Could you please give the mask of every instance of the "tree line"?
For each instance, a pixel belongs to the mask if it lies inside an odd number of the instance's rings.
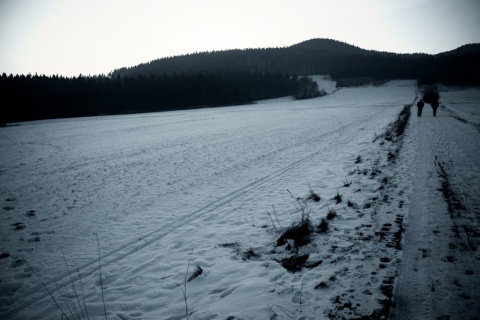
[[[135,76],[81,76],[70,78],[55,76],[33,75],[9,75],[3,74],[0,78],[0,92],[4,102],[0,114],[0,123],[56,118],[151,112],[246,104],[259,100],[292,95],[298,90],[301,83],[298,77],[287,74],[251,72],[232,72],[221,74],[186,74]]]
[[[478,78],[480,54],[471,52],[455,55],[445,55],[413,57],[407,57],[403,55],[385,55],[363,56],[361,55],[337,57],[335,62],[330,69],[330,74],[333,79],[340,80],[346,78],[352,78],[369,77],[373,80],[412,79],[417,79],[419,84],[469,85],[480,86],[480,78]]]

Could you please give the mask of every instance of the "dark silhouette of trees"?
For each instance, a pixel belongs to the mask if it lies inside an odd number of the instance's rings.
[[[477,62],[480,61],[480,52],[465,52],[461,51],[457,54],[443,54],[430,57],[424,59],[418,68],[420,71],[417,78],[420,84],[430,84],[441,83],[447,85],[480,85],[480,79],[478,75],[480,71],[480,64]]]
[[[256,100],[292,95],[297,88],[297,77],[278,73],[245,73],[230,72],[222,74],[188,74],[159,75],[117,76],[113,77],[99,76],[91,77],[81,76],[69,78],[55,76],[9,75],[3,74],[0,78],[0,93],[5,103],[0,112],[0,123],[55,118],[74,117],[176,110],[207,107],[212,107],[251,103]]]
[[[422,94],[422,100],[426,103],[431,104],[437,102],[438,104],[440,97],[440,93],[439,95],[438,89],[436,85],[429,85],[424,88]]]
[[[318,84],[309,77],[302,77],[298,80],[297,87],[294,97],[298,100],[308,99],[326,95],[326,92],[323,90],[319,90],[318,85]]]

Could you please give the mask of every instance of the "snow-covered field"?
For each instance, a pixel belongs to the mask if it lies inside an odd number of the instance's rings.
[[[414,103],[418,93],[414,81],[392,81],[383,86],[335,89],[334,83],[322,77],[315,78],[330,95],[306,101],[276,100],[245,106],[160,113],[31,122],[0,129],[0,319],[61,319],[62,310],[70,318],[81,309],[91,319],[104,318],[115,319],[303,319],[382,318],[388,314],[397,319],[475,319],[479,317],[480,255],[477,250],[480,240],[480,136],[480,90],[441,88],[441,106],[435,119],[427,104],[422,118],[417,118],[414,106],[404,135],[397,136],[391,124],[397,120],[405,105]],[[291,239],[277,246],[281,232],[308,216],[313,231],[303,245],[296,247]],[[318,202],[310,197],[312,191],[322,198]],[[323,217],[325,229],[318,228]]]

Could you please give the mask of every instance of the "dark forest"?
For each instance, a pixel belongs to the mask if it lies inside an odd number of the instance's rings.
[[[252,103],[252,101],[283,96],[293,95],[298,88],[299,80],[286,74],[231,73],[220,75],[178,75],[118,76],[112,78],[104,76],[90,77],[81,76],[72,78],[23,75],[15,76],[3,74],[0,78],[0,88],[5,103],[0,115],[0,121],[6,123],[10,122],[57,118],[136,113],[152,112],[223,106]]]

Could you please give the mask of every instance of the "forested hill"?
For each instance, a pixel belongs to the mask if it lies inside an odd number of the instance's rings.
[[[172,75],[173,73],[180,74],[210,73],[219,74],[229,72],[243,72],[286,73],[302,75],[321,74],[327,74],[335,58],[339,55],[364,55],[372,52],[341,42],[327,39],[313,39],[286,48],[271,48],[217,51],[196,53],[159,59],[133,67],[116,69],[111,73],[113,77],[126,75],[133,76],[139,75],[162,74]]]
[[[439,53],[438,56],[458,55],[467,54],[476,54],[480,53],[480,43],[473,43],[475,44],[470,44],[464,45],[456,49],[447,52]]]
[[[159,59],[133,67],[116,69],[110,75],[114,77],[121,76],[153,75],[194,74],[198,73],[209,74],[220,74],[242,72],[286,73],[299,75],[328,74],[336,80],[347,78],[369,77],[373,80],[380,80],[398,78],[409,78],[418,79],[422,82],[442,82],[450,84],[480,84],[480,81],[473,71],[480,71],[477,63],[480,58],[480,44],[469,44],[448,52],[432,55],[419,53],[405,54],[400,54],[367,50],[338,41],[326,39],[312,39],[292,46],[281,48],[252,49],[203,52]]]

